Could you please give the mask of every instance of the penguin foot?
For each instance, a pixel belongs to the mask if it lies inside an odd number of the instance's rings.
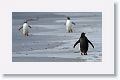
[[[87,53],[84,53],[84,55],[87,55]]]
[[[83,55],[82,52],[81,55]]]

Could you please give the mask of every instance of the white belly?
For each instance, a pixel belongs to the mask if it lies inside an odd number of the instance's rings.
[[[73,28],[72,24],[70,20],[67,20],[66,25],[66,31],[69,32],[71,30],[73,30]]]
[[[29,30],[28,32],[28,29],[23,29],[23,34],[25,34],[23,35],[28,34]]]
[[[24,23],[23,26],[23,34],[29,33],[28,32],[28,24]]]

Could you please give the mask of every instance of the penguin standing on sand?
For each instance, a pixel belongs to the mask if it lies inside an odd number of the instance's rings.
[[[19,30],[23,29],[22,30],[23,35],[28,36],[29,36],[28,32],[29,33],[28,27],[31,28],[30,24],[29,26],[26,20],[21,27],[20,26]]]
[[[70,20],[70,17],[67,17],[66,26],[66,31],[70,33],[71,32],[73,32],[73,23],[75,26],[75,23]]]
[[[85,35],[84,31],[81,35],[81,36],[78,41],[74,44],[73,48],[75,48],[75,47],[79,42],[80,44],[81,55],[84,55],[82,54],[83,52],[85,56],[86,54],[87,56],[87,53],[89,45],[88,43],[90,43],[94,49],[94,47],[93,44],[89,41]]]

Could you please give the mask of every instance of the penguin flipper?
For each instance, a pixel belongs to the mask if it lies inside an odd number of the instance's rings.
[[[76,25],[73,21],[72,24]]]
[[[31,26],[28,27],[33,28]]]
[[[88,41],[92,46],[94,49],[94,45],[88,40]]]
[[[23,28],[23,27],[22,25],[19,29],[19,30]]]
[[[80,44],[80,39],[74,44],[73,48],[75,48],[75,47],[79,42]]]

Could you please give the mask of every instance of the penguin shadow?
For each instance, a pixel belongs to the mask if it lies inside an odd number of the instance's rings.
[[[28,36],[27,36],[23,34],[21,35],[25,38],[31,37],[35,36],[32,34],[28,34]]]
[[[73,53],[80,53],[80,51],[76,51]]]
[[[25,37],[25,38],[28,37],[33,36],[33,34],[29,33],[28,36],[22,33],[22,30],[19,30],[19,32],[20,32],[18,36]]]

